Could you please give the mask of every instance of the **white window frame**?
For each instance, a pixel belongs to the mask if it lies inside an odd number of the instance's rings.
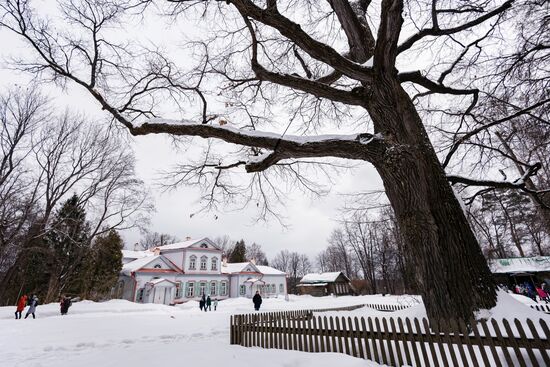
[[[200,270],[207,270],[207,260],[208,260],[207,256],[202,256],[200,259]]]
[[[217,271],[217,265],[218,261],[217,257],[213,257],[211,260],[211,270],[213,271]]]
[[[220,287],[220,296],[226,296],[227,294],[227,282],[223,281],[222,280]]]
[[[189,298],[194,297],[195,289],[195,282],[188,282],[187,285],[186,293],[186,297]]]
[[[196,270],[196,261],[197,257],[194,255],[193,255],[190,257],[189,270]]]
[[[210,295],[212,296],[216,296],[217,294],[216,290],[217,286],[217,285],[216,281],[211,281],[210,284]]]
[[[207,281],[200,281],[199,284],[199,296],[202,297],[203,293],[206,297],[206,287],[208,283]]]
[[[284,293],[284,285],[281,283],[279,286],[279,293]]]

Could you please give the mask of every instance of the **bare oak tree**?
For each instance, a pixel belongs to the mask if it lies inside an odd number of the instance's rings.
[[[469,1],[458,4],[448,1],[406,2],[402,0],[358,1],[332,0],[326,2],[228,0],[224,2],[171,0],[170,17],[176,21],[182,16],[195,16],[217,26],[215,37],[197,40],[190,43],[196,53],[201,55],[195,68],[180,68],[157,50],[135,51],[135,47],[109,37],[109,27],[118,25],[126,12],[136,10],[137,4],[92,0],[69,0],[60,4],[63,19],[71,25],[70,32],[46,21],[26,0],[3,0],[0,24],[20,36],[34,52],[34,58],[20,61],[20,68],[62,84],[70,82],[81,87],[133,135],[166,134],[178,137],[191,136],[221,140],[240,147],[229,155],[205,154],[205,159],[182,167],[182,182],[201,184],[228,200],[234,200],[235,189],[225,173],[242,167],[256,179],[254,187],[264,201],[270,200],[266,194],[281,195],[274,184],[264,178],[271,172],[289,176],[307,188],[313,183],[305,180],[298,169],[320,158],[334,157],[370,162],[380,174],[403,239],[406,262],[414,269],[414,281],[423,297],[429,317],[437,318],[461,317],[469,320],[475,310],[495,306],[495,286],[481,250],[449,181],[481,185],[496,184],[494,180],[471,179],[444,172],[462,142],[495,126],[537,109],[547,102],[535,101],[504,117],[469,126],[453,120],[453,140],[441,165],[426,129],[429,121],[416,102],[424,96],[443,95],[452,97],[456,116],[469,115],[478,102],[481,93],[474,74],[455,76],[460,66],[478,71],[475,51],[489,43],[508,15],[514,1]],[[286,134],[288,126],[276,134],[257,130],[273,120],[257,117],[270,115],[266,107],[261,113],[252,105],[268,106],[280,102],[290,109],[290,124],[297,122],[300,136]],[[356,130],[352,135],[320,135],[316,132],[331,121],[337,127]],[[439,49],[432,58],[425,52],[417,69],[410,70],[410,63],[427,47]],[[211,95],[225,95],[227,111],[216,108]],[[500,183],[507,187],[525,189],[524,181]],[[531,163],[525,177],[536,175],[536,165]],[[175,119],[159,118],[175,108]],[[465,135],[457,125],[472,127]],[[147,13],[151,6],[139,9]]]

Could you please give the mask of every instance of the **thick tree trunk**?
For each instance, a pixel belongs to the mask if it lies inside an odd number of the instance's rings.
[[[404,248],[406,262],[415,270],[414,281],[423,298],[429,318],[437,319],[461,318],[469,319],[477,309],[494,307],[496,299],[495,284],[479,245],[471,229],[460,204],[448,182],[418,114],[410,98],[394,77],[379,77],[368,103],[368,109],[375,126],[375,131],[383,135],[388,148],[380,161],[374,163],[383,180],[387,196],[392,206],[405,241]]]

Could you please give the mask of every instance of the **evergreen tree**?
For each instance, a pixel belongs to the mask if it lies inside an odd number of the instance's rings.
[[[87,272],[85,290],[81,293],[85,298],[96,299],[101,299],[110,296],[111,289],[115,286],[122,267],[122,256],[123,240],[115,229],[110,231],[97,237],[86,263]]]
[[[74,195],[65,201],[56,214],[52,223],[51,228],[46,237],[46,242],[49,248],[51,256],[51,262],[50,266],[51,272],[45,301],[50,302],[56,300],[61,292],[76,293],[80,291],[80,285],[79,276],[84,272],[83,261],[89,253],[89,242],[90,232],[89,225],[86,221],[86,214],[84,209],[79,203],[78,196]]]
[[[233,249],[229,255],[228,260],[231,263],[247,262],[246,255],[246,246],[244,240],[241,239],[241,240],[236,243]]]

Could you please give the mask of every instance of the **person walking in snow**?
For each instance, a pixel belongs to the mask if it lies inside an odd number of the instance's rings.
[[[205,302],[204,294],[203,294],[199,302],[199,306],[201,311],[206,307]]]
[[[205,312],[207,308],[209,312],[210,310],[211,312],[211,304],[212,302],[210,297],[209,295],[206,299],[206,303],[205,310]]]
[[[17,306],[15,314],[15,319],[21,319],[22,317],[22,312],[26,306],[27,304],[27,295],[22,295],[19,300],[17,304]]]
[[[29,308],[26,314],[25,319],[30,315],[32,315],[33,319],[37,318],[35,316],[36,307],[39,305],[38,299],[36,295],[33,295],[30,300],[29,303]]]
[[[61,298],[60,305],[60,309],[61,315],[66,315],[68,312],[69,307],[72,305],[71,299],[70,298],[63,295]]]
[[[216,297],[213,302],[214,310],[216,311],[217,309],[218,301]]]
[[[256,311],[259,311],[260,307],[262,303],[262,298],[259,292],[260,291],[256,291],[256,293],[253,298],[252,300],[253,300],[254,307]]]

